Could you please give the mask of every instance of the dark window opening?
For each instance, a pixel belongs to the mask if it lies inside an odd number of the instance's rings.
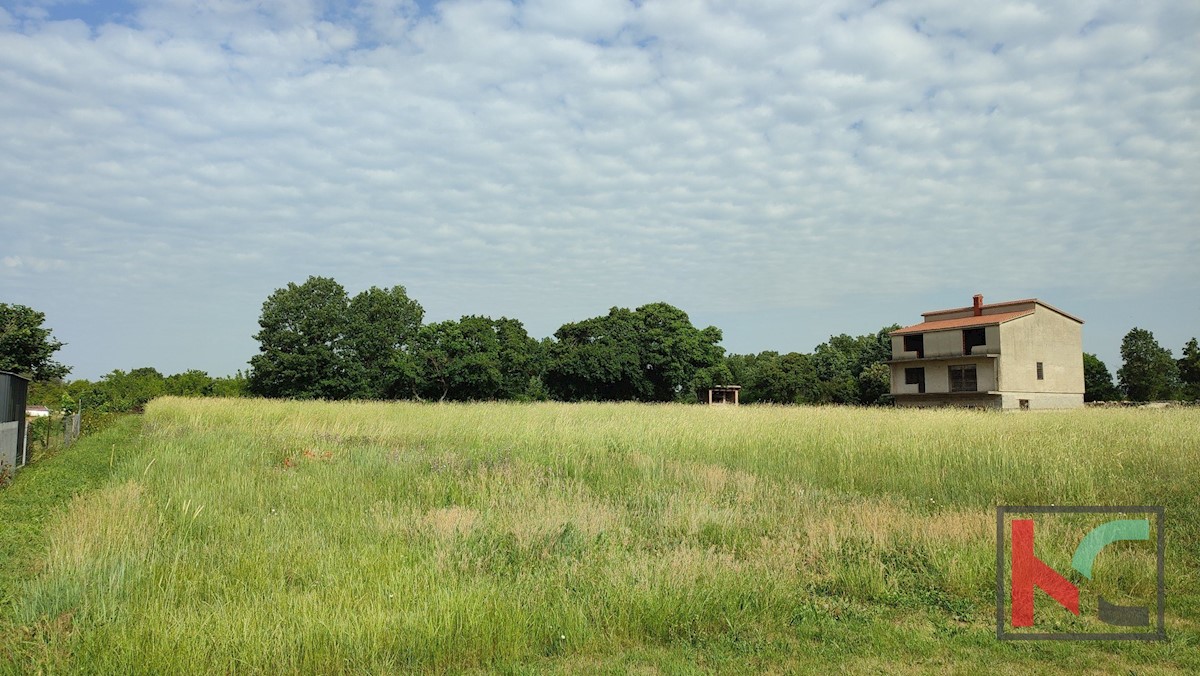
[[[1030,400],[1026,399],[1019,399],[1019,408],[1022,410],[1030,410]]]
[[[1044,375],[1043,362],[1036,362],[1036,372],[1037,380],[1044,380]]]
[[[905,368],[905,383],[908,385],[918,385],[918,393],[925,393],[925,369],[921,367],[915,368]]]
[[[915,335],[905,335],[903,345],[905,352],[916,352],[918,358],[924,358],[923,343],[923,334],[917,334]]]
[[[963,354],[968,355],[972,353],[972,347],[986,345],[986,338],[985,329],[981,328],[967,329],[963,331]]]
[[[961,366],[949,366],[950,386],[950,392],[973,392],[977,391],[977,377],[975,365],[965,365]]]

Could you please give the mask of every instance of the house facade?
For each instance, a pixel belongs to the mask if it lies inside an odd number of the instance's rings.
[[[1084,381],[1082,361],[1082,320],[1034,298],[984,305],[982,295],[976,295],[971,306],[923,313],[924,321],[892,332],[891,392],[897,406],[962,406],[1009,409],[1069,408],[1083,406]]]

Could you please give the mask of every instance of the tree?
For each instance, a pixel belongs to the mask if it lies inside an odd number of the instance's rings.
[[[652,391],[650,399],[656,401],[694,400],[698,388],[725,383],[730,376],[723,363],[724,349],[719,346],[723,333],[716,327],[696,328],[684,311],[666,303],[658,302],[641,306],[634,311],[641,328],[637,336],[641,361]]]
[[[1134,327],[1124,338],[1121,345],[1121,355],[1124,363],[1118,372],[1118,379],[1121,389],[1131,401],[1148,401],[1174,398],[1179,392],[1179,368],[1169,350],[1159,345],[1150,331]]]
[[[817,400],[820,383],[811,355],[794,352],[781,355],[771,350],[760,354],[754,359],[755,367],[744,382],[748,403],[760,402],[784,404],[807,403]]]
[[[234,376],[220,377],[213,379],[212,392],[212,396],[233,398],[246,396],[248,389],[247,378],[240,369]]]
[[[84,391],[76,392],[75,401],[82,399],[84,408],[108,412],[141,412],[148,402],[167,393],[166,380],[159,371],[151,367],[143,367],[129,371],[115,370],[107,374]]]
[[[264,303],[259,322],[261,329],[254,337],[260,342],[260,353],[252,357],[248,387],[253,394],[272,397],[340,399],[353,392],[357,384],[348,372],[344,337],[347,324],[348,300],[346,290],[332,278],[310,276],[304,284],[289,283],[287,287],[275,291]]]
[[[545,390],[540,378],[544,370],[544,348],[542,343],[531,337],[519,320],[502,317],[493,321],[493,327],[497,336],[501,377],[500,398],[509,399],[543,399],[547,397]]]
[[[1183,397],[1192,400],[1200,400],[1200,346],[1194,336],[1185,345],[1182,351],[1182,358],[1178,360],[1178,369],[1183,388]]]
[[[869,365],[861,371],[858,378],[859,402],[865,405],[880,405],[889,403],[890,385],[890,367],[886,364],[877,362]]]
[[[810,403],[828,403],[874,405],[888,402],[886,396],[890,391],[890,369],[886,363],[891,357],[891,339],[889,333],[901,327],[894,324],[883,327],[873,334],[866,334],[852,337],[846,334],[831,337],[829,341],[817,346],[812,356],[819,381],[816,398]]]
[[[537,342],[530,338],[519,321],[503,318],[496,320],[480,316],[465,316],[457,321],[446,321],[421,327],[417,335],[414,355],[418,376],[418,391],[425,397],[461,401],[474,400],[511,399],[522,395],[531,384],[529,380],[537,374],[531,371],[533,351],[537,349]]]
[[[551,345],[545,383],[556,398],[569,401],[586,400],[643,400],[652,397],[653,387],[646,375],[639,351],[639,321],[634,312],[628,309],[612,307],[606,316],[565,324],[555,334],[556,342]]]
[[[1105,363],[1092,353],[1083,353],[1084,382],[1085,390],[1084,401],[1111,401],[1120,399],[1120,393],[1114,385],[1112,376]]]
[[[54,360],[53,355],[65,345],[54,338],[51,329],[43,327],[45,314],[23,305],[12,305],[0,303],[0,370],[8,371],[30,376],[34,381],[44,381],[63,378],[70,372],[70,368]]]
[[[213,396],[213,379],[209,377],[207,373],[200,370],[192,369],[182,373],[171,375],[165,379],[165,393],[172,396],[193,397],[200,397]]]
[[[351,299],[347,308],[347,321],[344,343],[346,351],[346,366],[352,383],[352,396],[371,399],[396,398],[409,395],[415,383],[415,365],[412,354],[413,345],[424,315],[424,310],[418,302],[409,298],[404,287],[396,285],[389,290],[372,287]]]
[[[613,307],[607,315],[564,325],[556,332],[548,360],[545,383],[557,398],[567,400],[612,400],[679,401],[695,400],[697,389],[729,382],[731,375],[724,362],[724,349],[719,346],[722,336],[716,327],[696,328],[682,310],[665,303],[651,303],[632,310]]]

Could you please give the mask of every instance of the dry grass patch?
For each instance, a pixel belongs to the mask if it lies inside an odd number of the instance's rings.
[[[50,545],[47,560],[47,570],[57,573],[100,566],[117,559],[143,561],[156,534],[158,519],[152,507],[145,498],[143,487],[138,482],[129,481],[75,497],[63,516],[51,525],[48,531]]]
[[[440,539],[451,539],[458,535],[468,533],[475,529],[479,520],[479,511],[470,508],[457,505],[429,510],[422,519],[423,524]]]

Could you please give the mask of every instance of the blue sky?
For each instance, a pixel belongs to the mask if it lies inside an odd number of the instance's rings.
[[[550,336],[562,323],[662,299],[685,309],[696,324],[721,326],[730,352],[809,350],[829,336],[917,322],[922,311],[968,304],[974,292],[992,301],[1035,296],[1085,319],[1084,346],[1117,369],[1120,338],[1133,326],[1148,328],[1175,353],[1200,329],[1200,45],[1200,4],[1173,2],[859,2],[618,0],[252,2],[0,2],[0,300],[44,310],[76,378],[148,365],[170,373],[193,367],[224,375],[246,366],[262,301],[277,287],[315,275],[333,276],[354,293],[369,286],[405,285],[434,321],[474,313],[520,318],[534,336]]]

